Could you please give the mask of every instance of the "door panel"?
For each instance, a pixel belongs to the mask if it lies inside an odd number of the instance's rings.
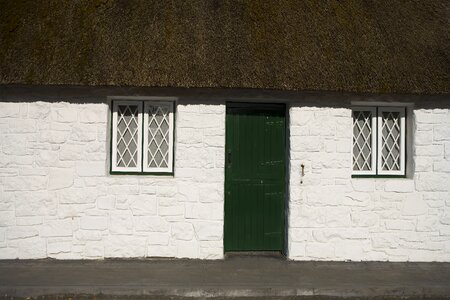
[[[285,106],[270,104],[231,104],[227,106],[226,127],[226,168],[225,191],[225,217],[224,240],[225,251],[282,251],[284,246],[285,200]]]

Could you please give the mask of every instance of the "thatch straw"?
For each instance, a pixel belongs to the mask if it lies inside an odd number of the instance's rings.
[[[357,0],[340,1],[260,0],[237,1],[207,0],[142,1],[72,0],[58,1],[42,0],[38,1],[0,0],[0,84],[56,84],[195,87],[266,88],[293,90],[449,94],[450,87],[450,0],[414,0],[410,1],[376,0],[369,1]]]

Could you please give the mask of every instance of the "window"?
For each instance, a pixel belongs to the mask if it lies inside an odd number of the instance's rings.
[[[173,102],[151,101],[114,101],[112,113],[112,135],[111,172],[118,172],[149,173],[173,173],[173,149],[174,129]]]
[[[405,107],[354,107],[352,112],[353,124],[353,175],[405,175],[405,159],[406,155],[405,138],[406,133],[405,124],[406,112]]]

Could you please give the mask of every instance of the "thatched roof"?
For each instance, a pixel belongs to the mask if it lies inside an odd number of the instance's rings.
[[[450,0],[418,0],[404,1],[382,0],[301,1],[297,0],[183,0],[163,1],[53,0],[0,0],[0,84],[45,84],[198,87],[265,88],[291,90],[448,94],[450,89]]]

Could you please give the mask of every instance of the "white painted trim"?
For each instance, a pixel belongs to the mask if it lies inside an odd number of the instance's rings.
[[[173,166],[174,132],[174,101],[166,102],[159,102],[155,105],[164,105],[169,107],[169,147],[168,168],[154,168],[148,167],[148,132],[149,119],[148,106],[156,103],[152,101],[144,101],[144,123],[143,152],[143,172],[165,173],[169,173],[173,172]]]
[[[405,175],[405,160],[406,142],[405,138],[406,134],[406,130],[405,113],[406,107],[388,107],[379,107],[378,110],[378,145],[380,145],[380,150],[377,154],[377,163],[378,175]],[[382,153],[381,149],[382,141],[382,112],[400,112],[400,170],[396,171],[390,171],[382,170],[382,161],[381,157]]]
[[[113,109],[112,116],[113,114],[112,123],[112,138],[111,159],[112,157],[111,166],[111,170],[114,172],[140,172],[142,169],[142,159],[141,161],[142,153],[142,102],[138,101],[113,101]],[[137,167],[117,167],[117,126],[118,118],[117,113],[119,105],[138,105],[138,134],[137,157]]]
[[[377,126],[376,122],[377,118],[377,111],[375,107],[365,106],[356,106],[352,108],[352,136],[351,140],[352,170],[352,175],[376,175],[377,167],[376,169],[377,151],[377,139],[376,141],[377,133]],[[353,170],[353,137],[354,139],[353,132],[353,111],[371,111],[371,129],[372,127],[371,144],[372,151],[371,160],[371,171],[361,171]]]

